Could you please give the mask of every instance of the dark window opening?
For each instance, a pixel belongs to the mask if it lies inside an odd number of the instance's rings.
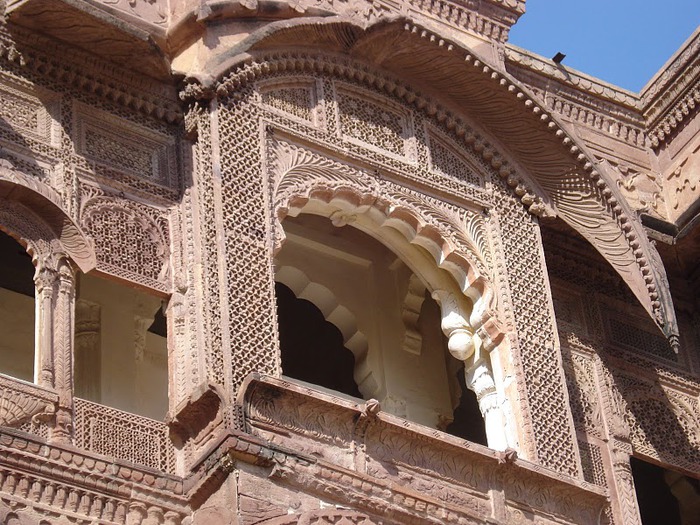
[[[356,397],[363,398],[354,380],[355,359],[351,351],[344,347],[342,333],[331,323],[326,321],[322,313],[313,303],[296,297],[291,289],[280,283],[276,283],[277,309],[283,375]]]
[[[30,256],[20,244],[7,234],[0,232],[0,288],[12,291],[26,296],[33,297],[35,293],[34,278],[35,269]]]
[[[34,381],[34,369],[35,303],[34,266],[24,247],[7,234],[0,232],[0,333],[4,334],[0,341],[0,372],[22,380]]]
[[[163,307],[161,305],[154,314],[154,318],[153,322],[147,331],[159,336],[167,339],[167,320],[165,315],[163,311]]]
[[[633,457],[630,460],[642,525],[700,525],[700,481]]]
[[[467,440],[487,446],[487,439],[483,417],[479,408],[478,401],[475,393],[467,387],[464,372],[463,366],[457,373],[457,377],[461,392],[459,404],[456,408],[453,415],[454,419],[445,429],[447,433]]]

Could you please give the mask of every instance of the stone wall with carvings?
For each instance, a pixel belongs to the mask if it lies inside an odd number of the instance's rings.
[[[631,454],[692,475],[700,470],[700,440],[698,434],[698,397],[700,393],[700,367],[697,335],[692,328],[693,320],[686,315],[682,317],[684,339],[679,352],[675,352],[641,313],[633,300],[607,268],[594,258],[585,259],[561,234],[549,233],[545,238],[548,267],[553,280],[553,296],[571,405],[578,436],[585,479],[607,489],[616,496],[608,512],[615,523],[640,523],[631,475],[626,472]]]
[[[425,1],[170,2],[81,0],[56,7],[46,0],[1,2],[7,16],[0,24],[0,227],[26,248],[36,267],[36,330],[34,383],[0,374],[0,522],[11,524],[95,523],[133,525],[476,523],[639,523],[629,458],[633,454],[692,476],[700,472],[698,303],[683,283],[700,281],[695,256],[680,243],[692,241],[700,171],[700,119],[697,115],[697,34],[643,93],[634,95],[505,44],[509,29],[524,11],[525,0]],[[285,217],[316,214],[336,227],[358,228],[383,244],[415,272],[415,290],[400,315],[415,322],[421,297],[430,292],[438,304],[447,351],[460,360],[485,420],[490,449],[408,421],[372,400],[351,399],[283,378],[275,301],[275,256],[285,243]],[[100,365],[95,354],[110,297],[82,299],[80,274],[88,272],[146,293],[167,317],[168,414],[160,421],[95,402],[101,378],[84,391],[75,388]],[[136,349],[125,358],[142,360],[151,318],[144,314],[125,329]]]

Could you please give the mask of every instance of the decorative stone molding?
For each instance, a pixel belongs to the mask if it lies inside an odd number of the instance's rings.
[[[365,407],[346,400],[285,381],[263,377],[249,377],[239,393],[239,400],[243,405],[250,437],[242,436],[230,442],[230,454],[241,461],[253,462],[258,458],[269,458],[270,475],[279,482],[311,494],[320,494],[327,501],[351,503],[355,512],[389,516],[402,523],[439,523],[452,522],[477,523],[495,516],[504,522],[526,509],[528,513],[544,521],[555,517],[563,523],[596,522],[606,502],[605,491],[592,485],[560,475],[510,456],[510,461],[502,461],[503,454],[405,421],[380,411],[367,420],[359,436],[357,422]],[[320,453],[327,439],[336,444],[332,458]],[[361,439],[362,447],[351,447]],[[402,484],[391,482],[398,476]],[[289,453],[292,441],[295,453]]]
[[[74,523],[79,520],[109,524],[127,525],[127,518],[130,508],[142,506],[154,515],[163,517],[155,522],[136,521],[136,525],[178,525],[186,513],[186,502],[182,497],[182,481],[177,478],[115,460],[78,451],[72,446],[66,448],[11,430],[4,430],[0,434],[0,493],[0,519],[7,518],[8,512],[15,512],[18,518],[38,521],[42,519],[61,524]]]
[[[32,177],[26,175],[16,169],[13,164],[5,160],[0,160],[0,198],[11,198],[12,204],[3,205],[5,220],[0,222],[6,229],[13,230],[11,222],[42,221],[45,225],[41,234],[31,227],[36,233],[30,234],[30,227],[14,226],[19,229],[13,233],[23,238],[29,245],[30,249],[34,249],[35,243],[45,243],[55,239],[61,244],[59,250],[67,254],[82,272],[89,272],[96,264],[93,245],[80,228],[63,210],[61,198],[52,188]],[[15,215],[17,219],[10,219],[10,215]],[[40,255],[32,253],[35,257]],[[24,229],[28,230],[25,235]]]
[[[700,31],[696,31],[669,62],[668,66],[659,71],[655,77],[642,89],[641,95],[644,105],[644,115],[646,119],[652,144],[656,149],[664,144],[677,128],[692,115],[697,114],[695,110],[700,102],[700,59],[698,58],[700,49]]]
[[[176,94],[172,86],[158,82],[143,75],[125,71],[118,75],[121,79],[115,77],[113,64],[94,55],[71,46],[64,45],[51,38],[34,31],[14,26],[11,34],[4,25],[0,25],[0,59],[26,72],[29,77],[34,75],[44,82],[51,81],[62,87],[72,87],[78,92],[88,93],[102,100],[170,124],[180,122],[182,118],[182,112],[177,102]],[[50,49],[61,55],[63,60],[56,62],[46,51]]]
[[[55,415],[58,396],[55,392],[21,381],[0,375],[0,426],[17,427],[32,419],[43,420],[52,420]]]
[[[380,519],[374,519],[364,514],[348,510],[334,509],[328,509],[324,510],[314,511],[298,514],[293,514],[282,517],[274,518],[260,522],[260,525],[295,525],[303,523],[311,525],[384,525],[388,521]]]

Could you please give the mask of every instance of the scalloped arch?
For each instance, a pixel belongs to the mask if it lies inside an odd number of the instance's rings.
[[[329,218],[338,227],[349,223],[378,240],[397,253],[432,290],[454,288],[471,300],[472,306],[469,321],[474,330],[479,329],[496,345],[504,335],[494,309],[495,295],[491,281],[480,272],[471,255],[453,241],[456,236],[464,234],[452,220],[435,207],[430,218],[415,203],[413,198],[401,198],[402,192],[394,186],[391,191],[373,178],[345,167],[332,166],[329,161],[321,166],[315,163],[310,171],[302,162],[282,174],[274,194],[276,242],[278,250],[284,239],[284,231],[281,222],[287,215],[296,216],[302,213],[311,213]],[[432,270],[416,266],[416,247],[421,247],[420,253],[430,260]],[[443,269],[450,278],[448,283],[438,269]]]
[[[342,333],[344,346],[352,352],[355,357],[355,379],[362,394],[368,399],[376,394],[367,390],[367,385],[372,385],[377,383],[371,378],[372,372],[367,365],[366,360],[368,349],[368,341],[364,333],[359,329],[355,315],[346,307],[340,303],[338,299],[330,289],[318,283],[311,281],[307,275],[299,269],[292,266],[284,265],[275,269],[275,280],[290,288],[297,298],[308,300],[317,307],[327,321],[333,324]]]
[[[63,210],[60,197],[53,189],[15,169],[9,162],[5,161],[0,166],[0,198],[12,204],[2,206],[4,216],[1,220],[11,235],[21,238],[33,252],[31,255],[35,258],[61,252],[65,253],[84,274],[95,268],[96,260],[93,245],[81,229]]]

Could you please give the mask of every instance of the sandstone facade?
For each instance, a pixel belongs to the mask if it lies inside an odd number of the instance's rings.
[[[669,523],[693,524],[700,513],[700,71],[700,35],[697,31],[639,94],[631,93],[508,44],[508,30],[525,11],[525,0],[348,0],[242,1],[144,0],[5,0],[0,31],[0,460],[0,522],[15,525],[86,523],[142,525],[422,524],[649,523],[648,502],[667,513]]]

